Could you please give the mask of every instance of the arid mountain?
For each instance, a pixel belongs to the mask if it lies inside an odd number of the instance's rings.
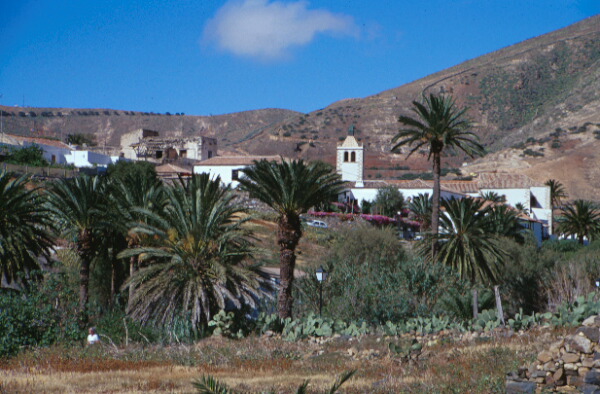
[[[83,110],[4,107],[5,115],[4,126],[6,131],[21,134],[34,132],[57,137],[76,132],[95,134],[100,145],[117,146],[121,134],[140,127],[158,130],[164,135],[204,135],[218,137],[220,150],[253,154],[278,154],[333,162],[335,147],[354,123],[357,137],[365,144],[367,151],[366,177],[371,178],[411,177],[430,168],[425,155],[416,155],[405,161],[405,155],[390,153],[391,139],[399,127],[397,120],[399,114],[410,114],[411,102],[424,94],[444,92],[454,95],[459,104],[470,107],[469,115],[477,125],[475,130],[490,153],[474,162],[461,154],[449,154],[443,166],[465,175],[485,171],[506,169],[527,174],[540,181],[555,177],[566,185],[571,197],[597,199],[600,191],[600,16],[595,16],[563,29],[482,56],[408,84],[364,98],[342,100],[320,110],[305,114],[284,110],[270,109],[207,117],[178,115],[163,115],[110,110]],[[27,115],[33,111],[36,117]]]

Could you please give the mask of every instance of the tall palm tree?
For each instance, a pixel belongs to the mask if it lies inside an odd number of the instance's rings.
[[[568,197],[568,195],[562,183],[557,180],[553,179],[548,179],[544,184],[550,188],[550,199],[552,207],[552,213],[551,211],[552,221],[552,227],[553,233],[557,229],[557,225],[554,219],[554,210],[562,206],[562,201]]]
[[[478,283],[495,283],[498,279],[499,270],[507,253],[499,246],[494,229],[494,221],[491,208],[484,208],[484,201],[469,198],[444,200],[442,204],[445,214],[441,215],[440,225],[441,230],[437,237],[440,245],[437,260],[455,270],[461,279],[468,280],[474,285]],[[419,249],[419,253],[430,259],[433,257],[431,248],[424,242]],[[474,290],[474,317],[476,316],[477,292]],[[429,243],[436,240],[429,239]]]
[[[312,207],[324,202],[333,201],[341,191],[343,185],[340,176],[327,167],[318,162],[305,163],[301,160],[286,161],[282,159],[280,163],[266,160],[255,161],[253,166],[248,167],[243,170],[244,176],[239,180],[243,190],[249,192],[250,196],[263,202],[275,210],[278,215],[277,223],[278,225],[277,242],[280,248],[280,288],[278,302],[278,313],[282,319],[292,317],[292,311],[293,301],[292,290],[296,257],[295,250],[302,235],[302,229],[300,215]]]
[[[557,180],[553,179],[548,179],[544,184],[550,187],[550,197],[553,208],[559,208],[562,204],[562,200],[568,197],[568,195],[565,189],[563,184]]]
[[[576,200],[562,209],[562,215],[558,219],[558,231],[568,236],[576,236],[580,244],[584,245],[584,238],[591,240],[600,234],[600,209],[597,204],[590,201],[582,200]]]
[[[223,188],[219,177],[211,180],[208,174],[201,174],[193,177],[188,185],[178,184],[167,189],[168,204],[163,215],[146,210],[147,224],[142,222],[132,231],[149,236],[158,241],[156,245],[142,246],[120,252],[119,258],[139,257],[140,269],[133,274],[124,286],[136,288],[128,308],[131,316],[143,322],[153,321],[166,326],[178,317],[189,317],[193,327],[205,326],[215,313],[229,305],[239,308],[244,304],[254,307],[258,296],[266,294],[268,282],[257,269],[246,261],[251,254],[252,249],[250,234],[243,226],[246,219],[240,218],[244,210],[234,203],[234,195],[230,188]]]
[[[425,231],[429,229],[431,225],[432,199],[429,195],[429,193],[420,193],[408,204],[408,208],[414,216],[414,219],[420,223],[420,231]]]
[[[399,122],[408,128],[401,128],[392,140],[392,152],[398,152],[402,146],[412,146],[407,158],[420,149],[425,148],[429,151],[428,160],[432,160],[433,175],[432,216],[431,224],[434,240],[439,232],[440,185],[441,167],[441,156],[446,148],[459,150],[472,157],[483,154],[484,150],[483,146],[479,144],[477,135],[468,130],[473,126],[466,116],[467,108],[459,108],[456,104],[454,99],[448,96],[431,94],[424,98],[422,103],[414,101],[412,110],[418,116],[414,118],[407,116],[399,116]],[[437,256],[438,243],[433,241],[432,248],[433,257]]]
[[[26,284],[27,274],[34,270],[39,269],[38,257],[44,257],[49,258],[49,253],[53,243],[51,232],[54,228],[54,224],[50,217],[48,209],[43,205],[43,199],[38,188],[26,188],[28,179],[26,176],[14,177],[4,170],[0,170],[0,279],[5,278],[9,284],[20,277],[19,272],[24,274],[22,284]]]
[[[63,237],[75,244],[75,249],[80,260],[80,284],[79,307],[82,325],[87,323],[87,305],[89,298],[90,266],[93,259],[97,253],[100,242],[100,235],[102,231],[111,226],[106,215],[108,204],[105,181],[99,177],[80,176],[72,179],[61,179],[50,184],[48,195],[48,207],[56,220]]]
[[[166,206],[168,201],[163,183],[157,177],[140,176],[134,173],[128,173],[114,180],[111,186],[111,199],[114,203],[117,213],[115,223],[119,223],[120,231],[124,236],[127,244],[127,248],[134,249],[138,248],[150,241],[145,234],[132,230],[140,225],[146,223],[149,214],[163,215]],[[131,276],[138,270],[138,255],[130,256],[129,265],[129,275]],[[129,287],[129,300],[133,299],[134,286]]]

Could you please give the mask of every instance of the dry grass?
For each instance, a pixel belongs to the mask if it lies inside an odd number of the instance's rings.
[[[440,340],[440,344],[426,346],[418,360],[408,362],[389,352],[388,345],[391,339],[372,336],[350,341],[340,338],[321,343],[310,341],[291,343],[275,338],[252,337],[237,341],[218,338],[209,338],[192,345],[166,347],[133,345],[127,348],[97,347],[91,349],[71,348],[54,348],[30,350],[0,364],[0,392],[109,392],[113,393],[162,392],[193,392],[191,382],[208,373],[233,388],[247,392],[260,392],[266,390],[283,393],[292,392],[306,379],[310,379],[309,389],[313,392],[323,392],[342,371],[357,369],[358,373],[343,388],[345,392],[357,393],[424,392],[502,392],[504,385],[504,377],[507,372],[530,360],[546,345],[564,332],[533,332],[509,337],[503,334],[473,341]]]

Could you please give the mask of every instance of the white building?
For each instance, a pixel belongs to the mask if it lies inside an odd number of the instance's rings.
[[[279,156],[219,156],[205,160],[194,166],[193,174],[207,173],[214,177],[219,176],[224,184],[231,184],[232,187],[237,187],[239,176],[242,175],[241,170],[249,166],[253,165],[254,161],[259,161],[263,159],[270,161],[274,160],[280,162],[282,158]]]
[[[67,164],[65,156],[69,154],[73,148],[70,146],[60,141],[56,140],[34,137],[28,137],[6,134],[0,134],[0,144],[7,145],[15,149],[25,148],[33,146],[37,146],[43,150],[43,158],[50,163],[54,164]]]
[[[354,136],[354,129],[351,125],[348,135],[341,145],[337,147],[336,170],[341,176],[342,180],[351,182],[355,182],[357,187],[363,187],[364,157],[364,146],[358,144],[358,142]]]
[[[25,148],[32,146],[37,146],[43,150],[43,158],[51,164],[73,165],[77,168],[92,167],[104,167],[119,160],[118,156],[111,156],[91,151],[80,151],[76,150],[71,146],[60,141],[50,139],[34,137],[27,137],[5,134],[0,135],[0,144],[11,146],[16,149]]]
[[[80,151],[72,150],[69,154],[65,155],[66,163],[73,165],[77,168],[100,167],[106,167],[110,164],[114,164],[121,159],[123,159],[118,156],[111,156],[91,151]]]
[[[479,197],[488,192],[494,192],[504,197],[507,205],[514,207],[519,203],[529,212],[529,220],[523,219],[541,239],[542,235],[539,223],[543,225],[544,237],[552,234],[552,208],[550,196],[550,187],[535,181],[524,175],[508,173],[481,173],[469,181],[441,180],[441,199],[462,198],[466,196]],[[343,180],[348,181],[348,187],[340,196],[340,202],[353,200],[362,203],[362,201],[374,201],[379,188],[392,185],[398,188],[406,199],[413,198],[419,194],[433,194],[433,181],[417,180],[389,180],[363,181],[364,155],[364,149],[358,143],[350,131],[348,136],[345,140],[337,149],[337,160],[336,167]]]

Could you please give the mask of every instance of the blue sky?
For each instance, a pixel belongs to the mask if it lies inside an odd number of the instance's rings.
[[[269,0],[196,1],[122,0],[85,1],[47,0],[0,0],[0,104],[44,107],[105,108],[127,110],[212,115],[264,108],[284,108],[304,112],[313,111],[345,98],[363,97],[396,87],[478,56],[569,25],[600,12],[600,0],[430,0],[426,1],[374,0],[273,1]]]

